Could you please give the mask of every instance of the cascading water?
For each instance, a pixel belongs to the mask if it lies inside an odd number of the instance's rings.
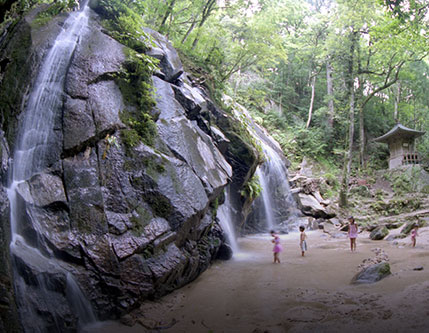
[[[226,235],[228,242],[232,249],[233,253],[238,253],[239,249],[236,238],[235,231],[234,222],[234,217],[232,204],[230,192],[230,187],[228,186],[225,191],[225,202],[218,208],[217,212],[217,216],[220,224],[222,228]]]
[[[281,231],[288,232],[295,229],[298,222],[299,211],[296,206],[296,203],[291,193],[288,181],[288,172],[285,163],[275,150],[261,140],[262,148],[266,158],[265,162],[257,168],[256,173],[259,179],[260,184],[262,188],[261,197],[256,201],[254,206],[258,211],[258,216],[261,220],[265,220],[266,231],[274,229],[280,229]]]
[[[262,208],[265,215],[266,226],[268,230],[273,230],[275,223],[273,213],[273,208],[271,204],[272,201],[270,197],[269,187],[267,182],[267,178],[265,174],[264,174],[259,166],[258,167],[256,171],[256,174],[259,180],[261,188],[262,188],[261,195],[263,204],[261,208]]]
[[[63,93],[66,74],[75,49],[88,24],[90,10],[85,4],[80,12],[71,13],[69,17],[65,22],[53,45],[45,57],[34,84],[34,89],[30,92],[20,125],[9,175],[10,183],[8,190],[11,214],[10,218],[12,234],[12,239],[10,247],[14,265],[15,285],[19,310],[24,329],[32,332],[61,331],[66,324],[59,321],[56,315],[58,302],[53,304],[56,293],[62,293],[69,302],[70,317],[76,317],[80,325],[96,320],[91,307],[70,273],[52,257],[47,246],[38,249],[40,233],[37,232],[40,226],[30,212],[22,213],[27,210],[24,201],[31,202],[27,181],[50,166],[52,162],[52,155],[56,153],[59,139],[57,134],[56,125],[61,116],[63,104]],[[37,231],[32,233],[33,239],[23,231],[28,223],[33,223],[32,229]],[[30,277],[25,274],[26,268],[21,267],[30,267],[34,274]],[[40,319],[41,307],[45,313],[45,319]],[[29,290],[37,289],[37,296]],[[34,308],[34,303],[38,304],[38,312]],[[45,323],[47,317],[51,323]],[[26,196],[26,200],[21,199]]]

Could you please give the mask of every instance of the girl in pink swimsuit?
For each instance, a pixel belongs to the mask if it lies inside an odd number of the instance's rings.
[[[356,240],[358,232],[358,228],[354,218],[355,217],[351,216],[348,219],[349,221],[348,238],[349,236],[350,240],[351,251],[356,251]]]
[[[274,263],[280,263],[279,254],[283,249],[280,243],[280,239],[278,235],[276,234],[274,230],[271,230],[271,235],[273,238],[272,243],[274,243],[273,254],[274,252]]]

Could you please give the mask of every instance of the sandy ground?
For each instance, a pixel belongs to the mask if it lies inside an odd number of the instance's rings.
[[[224,262],[218,261],[192,283],[155,302],[148,302],[132,314],[138,321],[132,328],[116,322],[104,323],[98,328],[92,328],[90,332],[214,332],[247,332],[251,333],[278,332],[429,332],[429,228],[421,228],[415,249],[410,246],[410,237],[395,242],[368,240],[368,234],[360,234],[357,243],[357,251],[352,253],[346,236],[334,238],[320,231],[308,232],[309,249],[305,257],[301,257],[298,241],[299,234],[281,235],[284,250],[281,254],[281,264],[272,264],[272,246],[269,235],[253,236],[239,239],[240,253],[236,254],[232,260]],[[357,272],[357,267],[364,259],[374,257],[373,248],[382,248],[389,257],[392,275],[374,284],[353,285],[349,282]],[[421,266],[424,270],[413,270]]]

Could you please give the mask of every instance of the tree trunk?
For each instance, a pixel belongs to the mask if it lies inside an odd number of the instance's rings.
[[[171,14],[173,10],[176,0],[171,0],[171,1],[163,18],[161,24],[159,28],[160,31],[163,31],[166,22],[168,18]]]
[[[364,168],[365,166],[364,156],[365,152],[365,135],[364,116],[364,108],[360,106],[359,111],[359,139],[360,137],[359,146],[359,152],[360,164],[361,168]]]
[[[315,91],[316,75],[313,75],[312,79],[311,80],[311,98],[310,105],[308,113],[308,119],[306,124],[306,128],[309,128],[311,122],[313,109],[314,103]]]
[[[346,82],[347,88],[349,95],[349,121],[348,142],[348,146],[347,151],[345,154],[341,187],[339,195],[339,207],[347,207],[348,203],[349,178],[350,174],[353,156],[354,121],[355,105],[354,80],[354,73],[353,69],[354,65],[354,54],[355,50],[356,38],[357,33],[353,32],[350,37],[351,41],[349,57],[347,67],[347,78]]]
[[[397,94],[395,99],[394,110],[394,118],[395,122],[399,122],[398,108],[400,100],[401,90],[401,85],[399,80],[397,83]]]
[[[352,88],[350,96],[349,113],[349,122],[348,145],[348,149],[345,155],[345,159],[344,164],[342,181],[340,193],[340,198],[339,203],[340,207],[347,207],[348,203],[348,195],[349,179],[351,168],[352,161],[353,157],[353,148],[354,126],[355,100],[355,96],[353,88]]]
[[[334,104],[333,81],[332,77],[333,69],[331,64],[328,59],[328,61],[326,65],[327,85],[328,106],[328,127],[332,129],[333,127],[335,110],[334,109]]]
[[[203,25],[207,19],[210,15],[214,8],[215,3],[216,5],[216,0],[207,0],[207,2],[204,7],[202,13],[202,17],[200,22],[198,26],[197,36],[195,38],[192,44],[192,50],[194,50],[199,40],[200,30]]]
[[[190,27],[187,31],[181,42],[181,44],[184,44],[192,31],[194,28],[196,24],[196,18],[192,23]]]

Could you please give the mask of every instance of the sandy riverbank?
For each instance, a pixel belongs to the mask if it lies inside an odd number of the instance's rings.
[[[138,321],[132,328],[116,323],[105,323],[102,328],[91,332],[214,332],[345,332],[423,332],[429,330],[429,228],[422,228],[415,248],[411,248],[409,236],[395,244],[385,241],[370,241],[367,234],[359,235],[356,253],[350,252],[348,238],[333,238],[320,231],[308,232],[309,249],[305,257],[301,257],[298,245],[298,233],[281,236],[285,250],[281,254],[282,264],[273,264],[270,239],[268,235],[239,238],[239,245],[242,252],[227,262],[216,262],[194,282],[155,302],[148,302],[132,314]],[[350,281],[356,272],[363,259],[376,256],[371,250],[377,247],[382,248],[389,257],[392,275],[374,284],[366,285],[351,285]],[[420,266],[425,269],[418,271],[412,269]]]

